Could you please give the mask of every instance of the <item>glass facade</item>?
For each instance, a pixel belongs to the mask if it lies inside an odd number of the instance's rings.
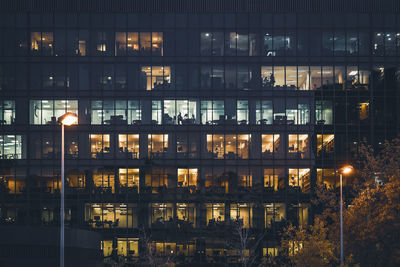
[[[261,9],[253,12],[141,12],[137,10],[112,12],[10,12],[0,17],[0,191],[0,224],[8,222],[31,225],[57,224],[58,197],[60,193],[60,170],[61,136],[58,118],[68,111],[79,115],[78,123],[65,128],[65,161],[67,222],[73,227],[85,227],[101,233],[104,257],[118,254],[125,262],[136,263],[143,248],[139,229],[151,230],[154,234],[151,243],[158,255],[173,254],[176,261],[191,262],[199,250],[210,265],[225,256],[234,261],[233,252],[222,244],[223,239],[212,234],[238,223],[259,233],[267,231],[260,256],[279,255],[277,234],[285,224],[306,225],[313,214],[309,200],[318,185],[334,190],[338,185],[338,170],[344,163],[352,161],[364,139],[376,147],[400,133],[400,17],[398,13],[376,14],[373,10],[368,13],[329,13],[321,17],[318,12],[304,13],[288,8],[287,12]],[[184,234],[187,241],[182,242],[174,236]]]

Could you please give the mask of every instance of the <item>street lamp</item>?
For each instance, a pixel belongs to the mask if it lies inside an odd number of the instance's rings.
[[[61,125],[61,195],[60,218],[60,267],[64,267],[64,186],[64,132],[64,125],[69,126],[78,122],[78,116],[74,113],[68,112],[58,118],[58,121]]]
[[[340,169],[340,261],[342,266],[344,262],[343,243],[343,200],[342,187],[343,189],[342,182],[342,177],[344,173],[345,175],[350,173],[353,171],[353,167],[349,165],[347,165]]]

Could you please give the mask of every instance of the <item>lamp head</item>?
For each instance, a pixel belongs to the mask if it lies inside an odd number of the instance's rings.
[[[77,114],[69,112],[66,113],[58,118],[58,122],[63,125],[69,126],[73,124],[77,124],[78,120],[78,118]]]
[[[353,171],[353,167],[350,165],[346,165],[348,166],[344,166],[341,170],[341,173],[344,174],[348,174],[352,172]]]

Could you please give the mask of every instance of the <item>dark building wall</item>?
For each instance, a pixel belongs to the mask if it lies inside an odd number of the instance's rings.
[[[0,232],[2,237],[0,243],[0,260],[1,266],[58,266],[59,262],[59,241],[60,229],[49,227],[43,228],[37,227],[7,226],[0,226]],[[101,237],[98,233],[82,230],[65,229],[65,266],[89,266],[98,267],[103,266],[100,245]]]

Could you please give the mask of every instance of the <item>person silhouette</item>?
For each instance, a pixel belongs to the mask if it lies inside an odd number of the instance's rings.
[[[178,124],[182,124],[183,119],[181,113],[181,111],[178,115]]]

